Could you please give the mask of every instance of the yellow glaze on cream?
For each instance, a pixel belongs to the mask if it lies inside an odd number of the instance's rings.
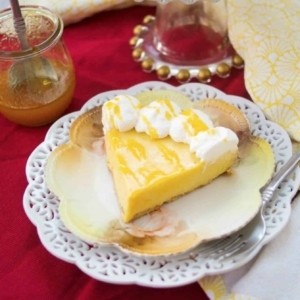
[[[116,101],[108,101],[106,104],[107,109],[113,113],[110,113],[109,123],[113,124],[114,127],[116,127],[116,125],[113,116],[115,116],[120,120],[122,120],[122,116],[120,107],[118,102],[120,101],[120,97],[115,97],[114,100]],[[128,95],[124,95],[122,96],[126,98],[129,100],[133,107],[134,107],[137,109],[141,108],[141,104],[135,105],[133,102],[132,97],[131,99]]]
[[[184,124],[184,128],[187,133],[191,136],[193,136],[200,132],[200,131],[204,131],[209,129],[208,127],[196,113],[191,109],[187,109],[180,113],[183,115],[187,117],[188,118],[187,123]]]
[[[152,107],[148,106],[148,109],[151,109],[157,113],[155,114],[159,114],[162,107],[164,107],[168,110],[165,111],[165,118],[169,121],[176,116],[176,111],[175,111],[171,101],[169,100],[156,100],[157,103],[161,104],[161,107]],[[154,139],[160,138],[157,131],[151,124],[150,120],[145,116],[143,116],[142,119],[143,122],[147,125],[150,137]]]
[[[159,207],[164,203],[175,199],[199,187],[207,184],[215,178],[226,171],[234,162],[238,153],[228,153],[209,165],[199,159],[189,150],[189,146],[183,143],[179,143],[175,142],[169,137],[161,139],[153,139],[145,133],[138,133],[134,130],[126,132],[120,132],[117,130],[111,130],[105,136],[105,141],[108,165],[112,172],[117,195],[122,212],[124,222],[129,222],[137,217],[154,210]]]

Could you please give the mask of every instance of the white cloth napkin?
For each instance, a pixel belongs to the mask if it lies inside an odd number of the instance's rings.
[[[222,276],[207,277],[199,281],[202,286],[211,300],[300,300],[300,257],[299,253],[300,247],[300,196],[297,196],[292,205],[292,212],[290,220],[281,233],[267,245],[263,249],[258,256],[246,265],[234,271],[229,272]]]
[[[235,293],[241,291],[245,294],[255,296],[264,300],[300,300],[300,257],[299,253],[300,247],[300,196],[298,196],[292,205],[292,215],[290,221],[280,235],[266,247],[258,257],[255,263],[247,273],[238,281],[233,280],[235,272],[227,274],[224,278],[230,290]]]

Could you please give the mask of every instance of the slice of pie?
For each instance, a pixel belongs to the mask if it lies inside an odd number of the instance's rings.
[[[169,98],[165,95],[163,99],[158,99],[145,105],[135,97],[125,95],[121,95],[105,103],[102,112],[102,120],[105,136],[105,142],[108,165],[112,173],[118,200],[121,208],[123,221],[128,222],[156,209],[166,203],[209,183],[214,179],[228,170],[237,159],[239,141],[237,135],[230,129],[223,127],[215,127],[209,117],[209,116],[198,110],[185,107],[192,107],[185,101],[172,101],[172,92]]]

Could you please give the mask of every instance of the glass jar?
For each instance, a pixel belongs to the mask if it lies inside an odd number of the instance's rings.
[[[52,122],[62,115],[69,105],[73,97],[75,86],[75,74],[72,60],[66,47],[62,39],[63,27],[63,22],[60,17],[47,9],[39,6],[21,6],[21,10],[25,21],[26,26],[27,40],[31,49],[22,51],[18,36],[14,28],[12,12],[9,8],[0,13],[0,113],[8,119],[16,123],[27,126],[40,126]],[[49,79],[41,73],[35,70],[37,63],[44,62],[45,58],[50,63],[51,69],[56,76],[55,80]],[[33,67],[35,71],[34,79],[24,76],[18,76],[18,72],[16,72],[16,66],[22,68],[28,66]],[[21,74],[28,74],[28,71]]]
[[[130,44],[134,49],[132,52],[132,56],[135,61],[141,62],[142,69],[146,72],[156,71],[158,78],[162,80],[167,80],[173,76],[181,83],[185,83],[195,79],[201,82],[206,83],[210,82],[214,74],[224,79],[229,76],[232,67],[239,68],[243,68],[243,61],[235,52],[230,42],[228,35],[228,21],[227,0],[156,0],[156,12],[155,16],[147,15],[143,20],[143,24],[135,27],[133,32],[135,36],[130,40]]]
[[[230,50],[230,43],[227,34],[227,17],[226,0],[210,1],[212,0],[199,0],[191,4],[187,4],[181,1],[173,1],[166,4],[157,4],[155,27],[153,36],[155,48],[164,56],[165,60],[175,64],[194,65],[204,65],[220,61],[225,58]]]

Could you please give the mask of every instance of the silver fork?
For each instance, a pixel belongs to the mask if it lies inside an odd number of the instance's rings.
[[[204,258],[208,258],[213,260],[222,261],[229,259],[241,259],[254,249],[262,240],[266,231],[266,225],[263,214],[265,205],[271,200],[278,186],[287,176],[291,174],[300,160],[300,151],[297,151],[286,163],[272,179],[268,184],[261,189],[262,201],[262,206],[259,212],[245,227],[233,234],[224,238],[205,243],[199,246],[195,252],[198,255]]]

